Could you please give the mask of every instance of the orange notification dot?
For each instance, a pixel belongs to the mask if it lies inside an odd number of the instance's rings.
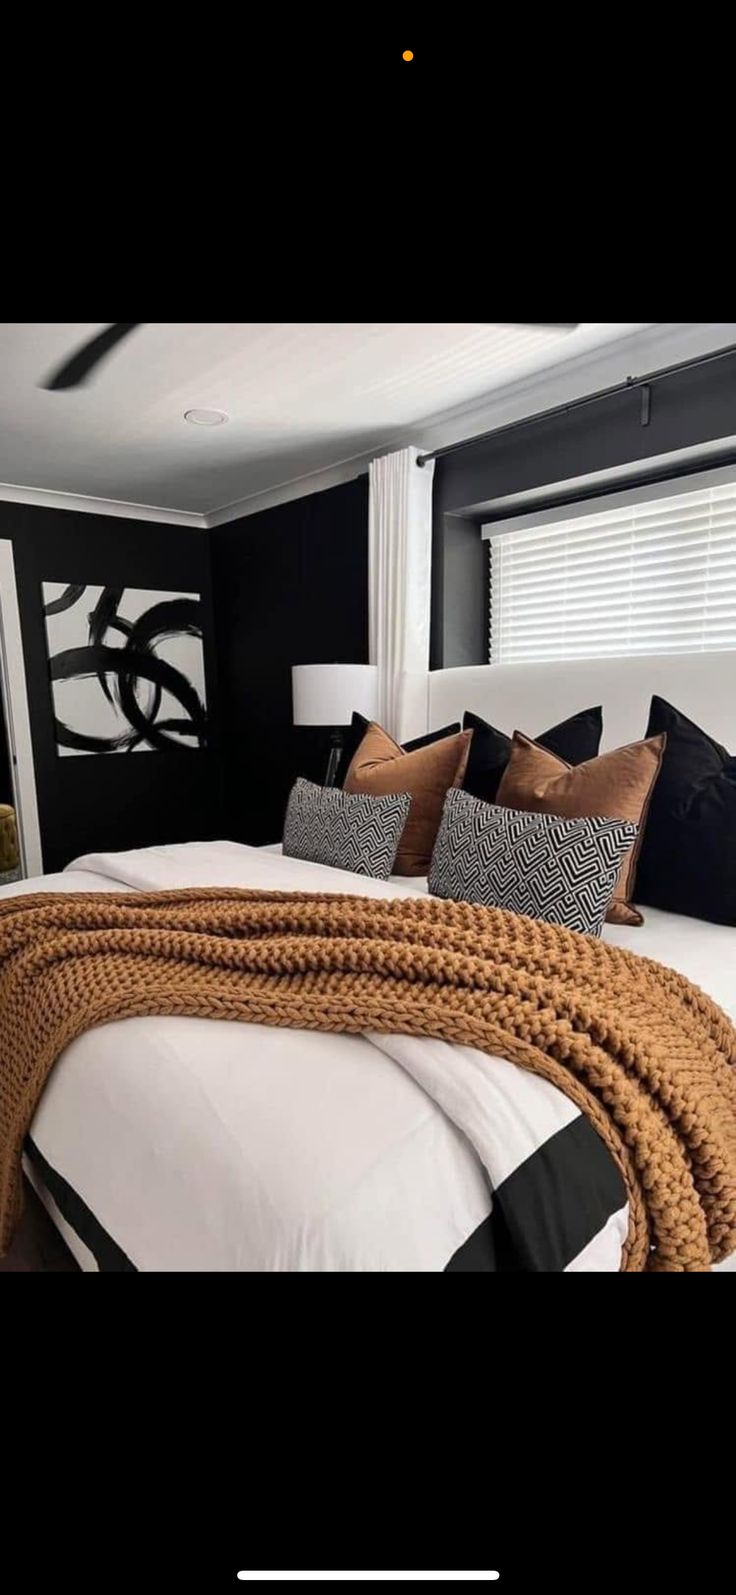
[[[409,50],[405,50],[403,53],[403,59],[406,61],[410,61],[414,58],[413,55],[413,51]]]

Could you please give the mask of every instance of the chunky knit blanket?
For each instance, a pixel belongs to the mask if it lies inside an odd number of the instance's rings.
[[[76,1036],[92,1027],[131,1016],[186,1015],[329,1031],[410,1033],[467,1045],[507,1059],[553,1082],[586,1113],[617,1162],[627,1186],[631,1218],[622,1267],[627,1270],[706,1271],[736,1246],[736,1029],[714,1003],[684,978],[654,962],[586,936],[502,911],[430,899],[371,900],[358,897],[220,889],[136,894],[39,894],[0,901],[0,1252],[7,1250],[21,1206],[20,1161],[24,1139],[53,1063]]]

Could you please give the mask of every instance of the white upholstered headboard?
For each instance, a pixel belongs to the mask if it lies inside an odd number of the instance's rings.
[[[652,693],[664,697],[730,750],[736,752],[736,651],[717,653],[645,656],[546,663],[468,667],[429,672],[429,730],[460,719],[466,709],[481,715],[507,734],[518,728],[533,737],[580,710],[599,704],[603,705],[603,751],[644,737]]]

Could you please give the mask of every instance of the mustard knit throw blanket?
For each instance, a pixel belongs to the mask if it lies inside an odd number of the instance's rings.
[[[706,1271],[736,1245],[736,1030],[717,1006],[688,981],[654,962],[576,933],[501,911],[431,899],[371,900],[346,896],[211,889],[139,894],[39,894],[0,901],[0,1252],[7,1250],[21,1207],[21,1148],[51,1068],[61,1052],[80,1032],[107,1022],[140,1015],[189,1015],[338,1032],[397,1032],[433,1036],[499,1055],[554,1082],[588,1115],[623,1172],[632,1216],[622,1267],[627,1270]]]

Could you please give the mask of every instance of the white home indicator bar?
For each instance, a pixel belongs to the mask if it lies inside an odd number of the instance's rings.
[[[300,1572],[290,1571],[238,1571],[237,1578],[243,1581],[339,1581],[343,1580],[370,1581],[475,1581],[497,1580],[500,1576],[498,1571],[431,1571],[306,1571]]]

